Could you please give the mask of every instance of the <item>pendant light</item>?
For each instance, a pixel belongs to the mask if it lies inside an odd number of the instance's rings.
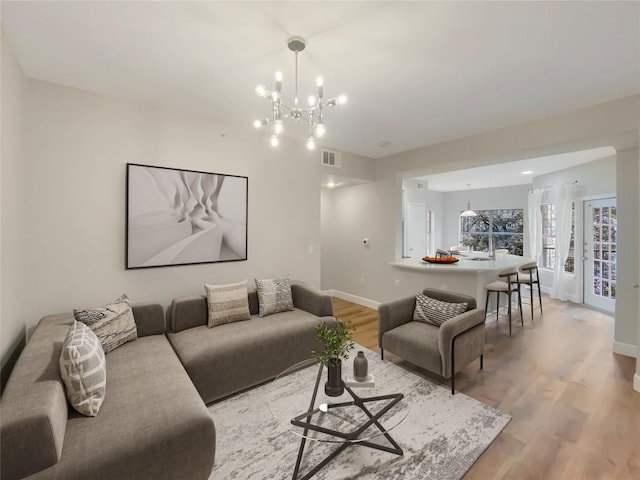
[[[467,210],[463,211],[460,216],[463,217],[473,217],[477,216],[477,213],[470,208],[470,188],[471,184],[467,184],[468,188],[468,195]]]

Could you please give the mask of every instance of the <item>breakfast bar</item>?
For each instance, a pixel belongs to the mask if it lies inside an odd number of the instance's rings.
[[[533,260],[527,257],[507,254],[496,254],[496,259],[490,259],[487,252],[470,252],[457,256],[460,261],[453,263],[430,263],[420,259],[408,258],[388,263],[393,267],[402,271],[402,276],[405,284],[403,290],[409,289],[419,291],[426,287],[455,291],[475,297],[480,307],[484,307],[485,299],[485,285],[495,280],[496,272],[502,269],[521,265]],[[495,310],[495,300],[493,297],[489,307],[489,311]]]

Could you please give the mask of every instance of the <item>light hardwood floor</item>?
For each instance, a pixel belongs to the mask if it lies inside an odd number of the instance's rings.
[[[640,479],[640,395],[631,388],[636,359],[612,354],[613,330],[613,317],[574,304],[557,301],[543,295],[544,316],[536,307],[532,323],[528,304],[524,306],[524,328],[518,318],[513,324],[513,334],[509,338],[506,318],[502,316],[496,325],[495,316],[487,319],[484,370],[479,370],[479,361],[472,362],[456,376],[456,390],[512,416],[512,420],[467,473],[464,479],[547,479],[551,480],[606,479]],[[353,337],[357,343],[379,352],[377,337],[377,311],[334,297],[335,316],[350,321],[357,327]],[[390,354],[384,354],[386,358],[416,371],[435,383],[449,383],[440,377],[410,364]]]

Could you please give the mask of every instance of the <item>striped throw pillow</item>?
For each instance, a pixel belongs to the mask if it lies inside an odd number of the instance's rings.
[[[247,279],[242,282],[225,285],[211,285],[205,284],[205,289],[207,298],[208,312],[208,328],[238,321],[249,320],[250,316],[247,287]]]
[[[290,281],[288,277],[275,279],[255,280],[258,298],[259,308],[259,316],[262,317],[276,313],[294,310]]]
[[[437,300],[420,293],[416,293],[416,305],[413,316],[413,321],[422,321],[440,327],[445,321],[464,313],[467,309],[467,303],[450,303]]]
[[[75,410],[86,416],[96,416],[104,400],[106,392],[106,365],[104,352],[99,340],[91,328],[80,322],[75,321],[65,337],[59,362],[61,376],[65,386],[68,399]]]
[[[127,342],[132,341],[137,339],[137,329],[130,302],[127,296],[124,295],[112,303],[101,307],[89,309],[74,309],[74,315],[75,319],[91,328],[101,342],[105,355]]]

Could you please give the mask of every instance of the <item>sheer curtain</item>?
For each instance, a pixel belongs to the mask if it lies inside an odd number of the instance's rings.
[[[529,191],[528,197],[528,213],[529,235],[529,256],[538,261],[541,254],[542,246],[542,219],[541,208],[544,192],[545,191],[541,188],[540,188]]]
[[[554,188],[553,202],[555,207],[556,217],[556,256],[551,297],[559,299],[564,301],[568,299],[569,291],[569,287],[573,283],[565,281],[564,265],[569,253],[571,233],[572,213],[572,206],[574,198],[573,189],[572,185],[556,185]]]

